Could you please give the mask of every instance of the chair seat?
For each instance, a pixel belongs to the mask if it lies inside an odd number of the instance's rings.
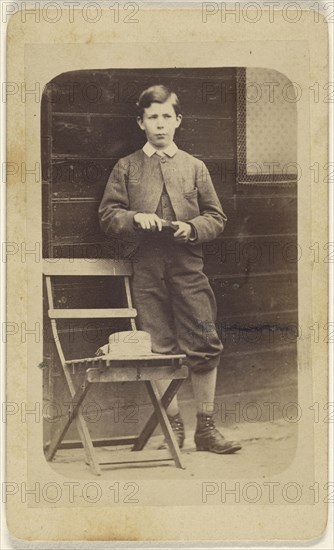
[[[85,365],[110,367],[115,366],[149,366],[153,367],[162,366],[177,366],[181,367],[182,363],[182,360],[187,357],[183,354],[168,355],[166,354],[153,354],[146,355],[130,356],[131,355],[117,356],[111,354],[86,358],[67,360],[64,365],[73,366]]]

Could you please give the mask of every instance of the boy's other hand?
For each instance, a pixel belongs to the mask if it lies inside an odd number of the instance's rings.
[[[159,232],[162,230],[162,220],[155,214],[149,213],[151,214],[140,213],[138,213],[134,215],[134,221],[137,226],[146,231],[156,231],[157,228]]]
[[[177,242],[184,243],[188,242],[191,236],[192,230],[192,229],[191,225],[185,222],[179,221],[174,221],[173,224],[174,225],[178,226],[178,230],[174,233],[174,237]]]

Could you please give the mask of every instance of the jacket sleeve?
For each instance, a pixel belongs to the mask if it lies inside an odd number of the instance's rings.
[[[122,158],[114,167],[109,177],[104,193],[99,209],[99,215],[100,225],[102,229],[108,236],[117,235],[131,237],[135,237],[137,232],[134,226],[134,216],[136,212],[130,210],[128,190],[128,164]]]
[[[219,236],[224,229],[227,221],[227,217],[223,211],[221,204],[216,193],[208,170],[203,162],[196,168],[196,185],[198,192],[198,202],[200,213],[200,215],[188,221],[195,229],[197,237],[194,243],[199,244],[211,241]]]

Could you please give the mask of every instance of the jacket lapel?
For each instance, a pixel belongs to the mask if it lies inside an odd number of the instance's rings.
[[[141,210],[152,213],[156,212],[163,188],[164,183],[162,178],[159,158],[155,155],[149,157],[143,152],[141,171],[139,179],[139,184],[136,195],[136,202]]]

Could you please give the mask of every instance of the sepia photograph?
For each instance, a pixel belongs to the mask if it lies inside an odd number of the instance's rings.
[[[85,474],[85,454],[93,473],[107,475],[114,463],[118,469],[108,475],[126,478],[131,461],[152,462],[130,474],[140,477],[179,476],[174,467],[186,469],[186,476],[201,476],[205,467],[230,476],[257,475],[284,469],[293,459],[297,435],[298,403],[297,351],[298,325],[297,275],[298,261],[297,228],[297,89],[286,76],[270,69],[241,67],[212,69],[98,70],[75,71],[56,76],[44,90],[42,103],[43,255],[45,259],[43,393],[48,414],[44,423],[44,443],[48,460],[57,471],[79,477]],[[125,445],[138,452],[125,456],[122,477],[120,451]]]

